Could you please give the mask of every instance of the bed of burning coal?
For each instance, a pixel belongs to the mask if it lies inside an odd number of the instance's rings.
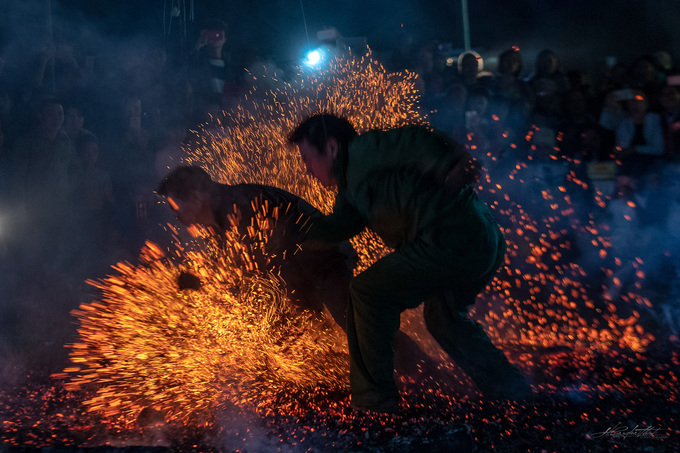
[[[653,355],[638,363],[611,363],[612,358],[600,357],[586,375],[563,365],[553,366],[544,376],[533,376],[542,383],[534,385],[535,395],[529,400],[518,402],[493,402],[465,394],[469,383],[464,377],[446,385],[429,378],[401,383],[403,401],[397,414],[385,414],[353,411],[349,406],[348,394],[329,393],[319,389],[283,412],[270,407],[266,411],[223,407],[208,420],[191,420],[187,423],[165,422],[163,415],[150,410],[139,415],[136,427],[121,427],[90,412],[80,403],[86,395],[66,391],[60,381],[31,374],[13,387],[4,386],[0,394],[0,453],[35,452],[240,452],[529,452],[677,452],[680,435],[680,416],[673,376],[678,375],[680,350],[677,344],[668,343],[657,347]],[[620,369],[629,389],[623,390],[601,380],[608,369]],[[561,353],[544,351],[540,360],[548,366]]]

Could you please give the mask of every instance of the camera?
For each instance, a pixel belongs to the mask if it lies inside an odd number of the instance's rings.
[[[221,30],[201,30],[201,36],[202,40],[204,40],[208,43],[213,44],[218,42],[224,38],[225,32]]]

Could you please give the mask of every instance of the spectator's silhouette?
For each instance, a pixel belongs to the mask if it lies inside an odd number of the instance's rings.
[[[412,34],[404,31],[399,34],[396,40],[396,44],[390,56],[388,57],[386,66],[389,70],[393,71],[414,70],[417,59],[417,52],[414,43],[414,38]]]
[[[634,91],[631,98],[625,102],[628,115],[619,125],[616,132],[616,153],[622,162],[622,172],[636,177],[642,176],[664,154],[665,141],[663,128],[660,115],[649,110],[649,104],[647,96],[643,91]]]
[[[562,134],[561,147],[563,154],[572,158],[581,147],[581,140],[584,133],[597,127],[597,122],[589,111],[588,98],[587,94],[582,90],[578,88],[572,88],[563,95],[563,115],[559,130]]]
[[[120,233],[121,246],[135,253],[144,240],[144,230],[147,225],[149,204],[153,203],[154,157],[150,133],[142,126],[143,107],[139,96],[132,94],[125,97],[121,103],[118,124],[108,143],[106,168],[110,171],[113,184],[114,196],[116,200],[116,220],[117,232]]]
[[[230,97],[240,84],[240,71],[232,60],[232,58],[225,45],[227,41],[227,25],[221,20],[213,19],[205,22],[201,28],[193,51],[189,56],[189,70],[199,112],[203,112],[207,109],[213,109],[216,104],[221,109],[225,103],[225,92]]]
[[[513,47],[504,51],[499,55],[497,67],[491,87],[493,92],[502,95],[516,104],[516,108],[523,108],[529,102],[530,92],[529,88],[521,76],[523,68],[521,52]]]
[[[431,116],[431,124],[435,127],[443,131],[452,136],[454,136],[461,131],[464,131],[465,121],[465,108],[467,97],[467,89],[461,85],[457,84],[449,86],[446,90],[445,94],[439,101]]]
[[[529,78],[528,82],[533,91],[534,95],[541,91],[546,84],[546,80],[550,84],[559,96],[569,88],[569,81],[563,70],[558,56],[552,49],[544,49],[536,56],[534,67],[534,71]]]
[[[460,84],[469,89],[477,86],[481,84],[485,86],[492,86],[493,82],[493,75],[489,72],[484,70],[484,63],[480,54],[473,50],[469,50],[462,53],[458,56],[457,63],[458,72],[456,77],[449,81],[448,84]]]
[[[63,105],[55,99],[47,99],[40,105],[36,127],[30,132],[18,138],[12,146],[13,186],[14,197],[24,206],[26,217],[26,224],[23,230],[27,259],[43,262],[50,257],[54,258],[65,246],[66,223],[69,216],[69,202],[71,190],[71,178],[75,163],[75,155],[72,144],[62,129],[64,118]]]
[[[660,89],[659,98],[660,113],[662,118],[662,125],[664,126],[666,143],[666,155],[669,160],[676,161],[680,158],[680,91],[676,85],[665,85]]]
[[[422,102],[425,108],[432,108],[444,93],[444,79],[441,69],[435,60],[436,52],[436,44],[429,42],[425,42],[419,47],[416,60],[415,71],[418,75],[416,82],[421,96]]]
[[[72,142],[74,146],[82,135],[92,134],[92,132],[85,128],[85,112],[83,106],[73,103],[75,104],[68,105],[65,110],[64,119],[63,130],[68,137]]]
[[[658,98],[658,91],[661,87],[660,76],[653,57],[647,54],[643,54],[635,58],[628,68],[628,87],[642,92],[646,97],[648,104],[648,108],[652,111],[658,111],[659,107],[656,102]]]
[[[75,217],[73,236],[79,243],[81,250],[76,264],[91,266],[97,258],[103,254],[107,245],[110,244],[110,235],[113,216],[114,203],[112,182],[109,173],[98,165],[99,149],[99,143],[97,137],[90,132],[82,134],[77,138],[75,147],[78,158],[78,164],[73,176],[73,194],[72,199]]]

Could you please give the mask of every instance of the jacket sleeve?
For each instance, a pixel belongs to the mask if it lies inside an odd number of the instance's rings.
[[[309,227],[305,236],[305,240],[318,241],[336,244],[351,238],[359,233],[366,227],[367,223],[365,218],[360,213],[347,199],[343,194],[339,193],[336,197],[333,212],[329,215],[310,218],[309,223]]]

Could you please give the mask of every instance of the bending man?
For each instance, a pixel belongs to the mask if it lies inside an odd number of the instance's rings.
[[[385,131],[370,131],[358,136],[348,120],[329,114],[316,114],[302,122],[289,136],[289,141],[297,145],[308,172],[327,187],[338,186],[333,213],[313,220],[302,248],[316,248],[322,243],[336,244],[357,234],[367,226],[376,232],[393,251],[353,278],[350,288],[347,328],[350,358],[351,405],[361,410],[392,411],[398,407],[399,397],[393,374],[394,366],[393,344],[403,310],[416,307],[424,301],[424,317],[428,330],[447,353],[475,382],[484,394],[492,399],[521,398],[530,394],[530,388],[521,374],[492,343],[481,326],[466,316],[467,309],[490,281],[503,262],[506,246],[504,238],[489,210],[470,185],[478,175],[475,166],[462,146],[443,134],[421,126],[407,126]]]
[[[239,232],[251,225],[250,218],[254,216],[253,202],[258,201],[260,206],[266,203],[270,208],[270,215],[277,206],[280,213],[275,229],[265,247],[267,255],[275,260],[269,267],[279,266],[280,275],[286,284],[292,301],[302,308],[321,311],[325,305],[336,322],[344,328],[345,324],[346,297],[348,285],[356,259],[354,250],[348,242],[339,243],[336,247],[321,251],[300,251],[298,245],[302,239],[301,228],[307,218],[322,215],[317,209],[302,199],[286,191],[270,186],[255,184],[226,185],[214,182],[206,171],[196,166],[181,166],[169,173],[160,184],[156,191],[158,195],[166,197],[178,220],[186,226],[201,225],[209,228],[221,236],[231,227],[229,216],[240,215]]]

